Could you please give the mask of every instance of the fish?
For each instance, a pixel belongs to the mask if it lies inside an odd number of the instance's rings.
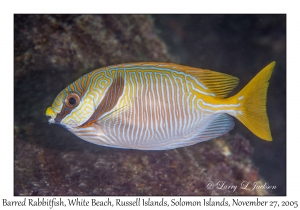
[[[83,140],[98,145],[126,149],[149,150],[166,150],[189,146],[221,136],[232,130],[235,124],[233,116],[242,123],[255,135],[263,140],[272,141],[272,139],[266,107],[267,92],[269,81],[275,65],[275,60],[259,72],[241,91],[232,96],[228,96],[239,83],[239,78],[224,73],[171,63],[149,62],[127,63],[100,68],[82,76],[64,89],[57,96],[51,106],[46,109],[46,114],[49,118],[49,123],[57,124],[65,128]]]

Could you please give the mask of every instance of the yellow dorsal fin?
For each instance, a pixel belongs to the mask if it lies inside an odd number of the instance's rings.
[[[209,92],[213,93],[219,98],[223,98],[227,96],[238,84],[240,80],[236,77],[227,74],[214,71],[186,66],[170,63],[158,63],[150,62],[148,63],[142,63],[143,66],[153,66],[163,68],[168,68],[184,72],[193,76],[200,82],[204,84],[208,89]]]
[[[207,92],[213,93],[219,98],[223,98],[227,96],[238,84],[240,80],[236,77],[227,74],[209,70],[197,68],[171,63],[149,62],[138,62],[136,63],[131,63],[123,64],[115,66],[110,66],[112,67],[116,67],[121,68],[119,67],[127,68],[139,66],[148,67],[154,67],[164,69],[170,69],[180,71],[191,75],[196,78],[199,82],[203,83],[208,89]]]
[[[236,77],[226,74],[209,70],[199,69],[195,68],[191,69],[188,68],[185,72],[195,77],[208,88],[211,92],[212,93],[216,94],[216,97],[220,98],[224,98],[225,97],[238,85],[239,81],[240,80]]]

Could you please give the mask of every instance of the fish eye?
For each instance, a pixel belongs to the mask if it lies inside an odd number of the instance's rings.
[[[80,98],[77,94],[73,93],[69,95],[65,100],[66,107],[67,106],[71,108],[75,108],[74,107],[78,106],[79,102],[80,102]]]
[[[74,105],[76,104],[76,98],[72,98],[74,97],[70,98],[69,99],[69,104]]]

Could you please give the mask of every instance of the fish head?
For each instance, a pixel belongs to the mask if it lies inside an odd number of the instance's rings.
[[[65,128],[69,130],[78,129],[83,125],[87,123],[92,117],[101,102],[106,91],[111,83],[112,79],[106,76],[105,72],[101,71],[95,71],[90,73],[83,76],[68,86],[59,93],[54,100],[51,106],[46,109],[46,115],[50,117],[49,123],[54,123],[60,125]]]
[[[75,113],[79,112],[78,107],[81,102],[81,95],[75,92],[71,92],[66,90],[68,88],[66,88],[58,94],[51,106],[47,108],[46,112],[46,116],[50,116],[49,123],[52,123],[60,125],[66,128],[72,128],[80,126],[80,119],[76,118]],[[84,118],[83,114],[81,117]]]

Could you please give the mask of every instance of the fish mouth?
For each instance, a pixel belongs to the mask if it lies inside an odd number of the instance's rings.
[[[55,122],[53,118],[51,116],[48,120],[49,124],[54,124]]]
[[[61,122],[55,122],[56,114],[51,107],[48,107],[45,114],[47,114],[45,115],[49,117],[48,121],[50,125],[51,124],[56,124],[66,129],[69,129],[69,127],[60,123]]]
[[[55,112],[53,111],[51,107],[48,107],[45,114],[47,114],[45,115],[50,117],[48,121],[50,123],[48,124],[55,123],[54,119],[56,116]]]

